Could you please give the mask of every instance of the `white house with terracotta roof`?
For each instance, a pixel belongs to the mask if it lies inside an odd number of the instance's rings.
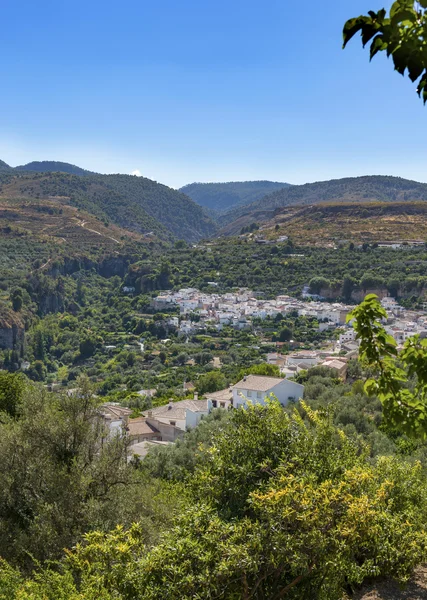
[[[228,409],[232,406],[233,396],[233,389],[230,387],[225,389],[218,391],[210,393],[206,393],[204,397],[207,399],[208,407],[209,412],[216,408]]]
[[[146,414],[148,419],[152,418],[161,423],[173,426],[185,432],[189,428],[193,428],[198,425],[202,417],[208,415],[208,408],[207,399],[199,400],[196,398],[193,400],[184,400],[176,402],[170,402],[166,405],[150,409]]]
[[[232,404],[234,408],[247,405],[248,401],[259,404],[265,404],[267,399],[274,395],[283,406],[287,404],[291,401],[295,401],[303,397],[304,390],[304,386],[295,382],[285,379],[274,377],[252,375],[248,375],[234,385],[232,389],[233,399]]]

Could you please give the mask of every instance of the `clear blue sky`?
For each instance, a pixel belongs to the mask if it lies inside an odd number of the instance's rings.
[[[100,172],[131,172],[138,169],[143,175],[175,187],[194,181],[215,181],[267,179],[297,183],[364,174],[389,174],[427,181],[427,114],[411,83],[393,71],[391,62],[380,56],[369,65],[368,54],[355,39],[345,51],[341,51],[341,27],[347,18],[388,4],[378,0],[308,0],[299,3],[288,0],[102,0],[3,0],[1,4],[0,157],[13,166],[32,160],[63,160]]]

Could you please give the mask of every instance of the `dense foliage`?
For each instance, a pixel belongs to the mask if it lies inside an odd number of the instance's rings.
[[[35,562],[59,557],[64,547],[71,547],[85,532],[95,529],[110,529],[119,522],[127,526],[135,520],[144,519],[146,541],[154,542],[163,524],[168,523],[175,509],[164,494],[164,487],[160,482],[150,481],[127,464],[127,439],[121,435],[112,437],[98,416],[97,407],[99,403],[86,379],[81,379],[74,391],[66,394],[51,394],[28,382],[24,387],[20,375],[2,374],[0,382],[0,478],[2,483],[0,491],[0,556],[29,569]],[[168,496],[172,502],[173,490],[168,488]],[[180,502],[176,497],[173,501],[177,508]]]
[[[425,438],[427,434],[427,339],[420,339],[420,335],[411,337],[406,340],[402,349],[398,352],[396,342],[392,336],[388,335],[380,321],[387,319],[387,314],[375,295],[368,295],[363,302],[348,315],[349,320],[355,319],[355,327],[358,337],[361,341],[360,348],[360,358],[373,372],[373,377],[366,382],[365,386],[368,393],[377,395],[383,403],[385,416],[389,425],[398,427],[409,434]]]
[[[368,15],[350,19],[345,24],[343,34],[345,47],[348,42],[359,31],[364,46],[370,42],[370,60],[379,52],[386,52],[387,57],[392,57],[395,70],[402,75],[407,73],[412,82],[417,81],[417,94],[423,98],[424,105],[427,101],[427,58],[426,54],[427,4],[426,0],[396,0],[392,4],[388,12],[384,8],[376,12],[370,10]]]
[[[305,406],[306,422],[296,413],[289,415],[274,403],[266,407],[257,406],[235,411],[228,422],[218,429],[208,445],[198,451],[200,456],[190,480],[190,506],[182,509],[173,527],[162,535],[160,543],[151,549],[145,541],[145,524],[135,525],[126,530],[120,527],[108,533],[89,532],[60,565],[39,570],[29,581],[3,561],[0,571],[0,592],[4,597],[26,599],[58,598],[151,599],[162,597],[181,599],[226,597],[239,599],[296,598],[341,599],[343,594],[367,578],[378,575],[392,575],[404,580],[414,566],[424,559],[426,550],[427,489],[420,465],[411,466],[397,457],[381,457],[370,463],[362,450],[319,414]]]
[[[88,174],[84,176],[61,172],[42,172],[38,173],[22,171],[8,170],[1,173],[0,181],[1,191],[9,198],[36,198],[65,197],[70,204],[106,220],[131,230],[148,233],[153,232],[163,238],[174,236],[192,241],[214,234],[215,227],[212,221],[204,212],[202,208],[195,203],[187,196],[173,189],[146,178],[127,175],[110,175]]]

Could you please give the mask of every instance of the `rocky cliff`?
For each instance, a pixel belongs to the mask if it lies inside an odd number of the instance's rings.
[[[4,309],[0,314],[0,349],[15,350],[19,351],[24,343],[25,329],[22,321],[18,314],[13,312],[14,311]]]

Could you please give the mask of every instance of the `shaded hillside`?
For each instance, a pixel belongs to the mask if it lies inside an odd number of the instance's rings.
[[[427,184],[412,181],[397,177],[381,176],[363,176],[365,177],[347,178],[313,183],[290,187],[276,191],[255,202],[248,206],[235,208],[224,217],[220,217],[220,223],[230,223],[232,219],[237,219],[252,212],[273,210],[281,207],[293,205],[310,205],[327,202],[358,202],[381,201],[386,202],[427,200]]]
[[[277,182],[263,181],[247,181],[245,182],[211,183],[196,183],[188,184],[179,190],[183,192],[193,199],[198,204],[212,210],[223,212],[237,206],[246,205],[256,201],[268,194],[272,192],[289,186],[291,184]]]
[[[213,221],[204,213],[203,209],[182,193],[145,178],[126,175],[108,175],[90,174],[82,176],[59,172],[38,173],[13,170],[2,172],[0,179],[0,197],[11,198],[53,199],[64,198],[69,204],[86,211],[106,221],[140,233],[152,233],[164,239],[175,237],[193,241],[211,235],[215,229]]]
[[[78,175],[85,175],[93,173],[77,166],[69,163],[54,161],[34,161],[24,165],[18,166],[14,168],[19,171],[44,172],[61,172]]]
[[[12,169],[8,164],[1,160],[0,161],[0,171],[3,170],[8,170]]]
[[[419,241],[427,240],[427,202],[407,202],[388,202],[340,203],[322,204],[305,207],[292,206],[263,213],[252,213],[260,222],[267,220],[256,233],[268,239],[276,239],[285,234],[298,244],[326,246],[349,241],[356,243],[370,243],[392,241]],[[225,235],[237,235],[243,226],[247,226],[246,219],[242,217],[220,230]]]

